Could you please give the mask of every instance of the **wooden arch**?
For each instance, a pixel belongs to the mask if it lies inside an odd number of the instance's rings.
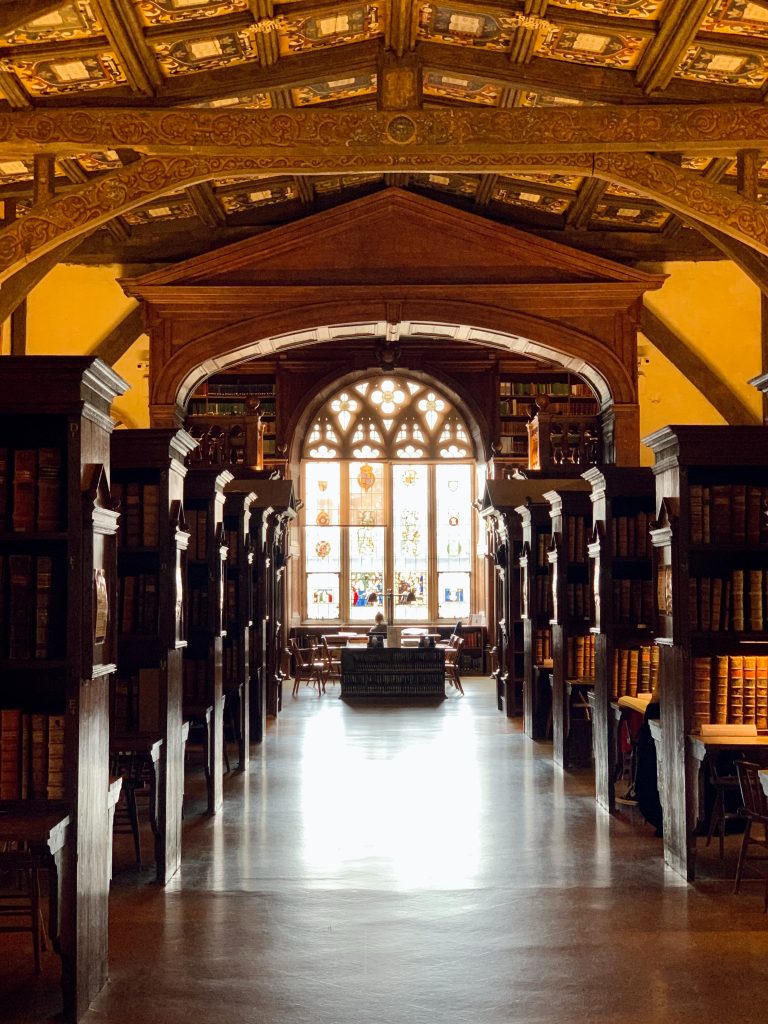
[[[436,337],[447,344],[491,346],[554,362],[588,378],[601,398],[618,462],[633,463],[639,456],[636,362],[636,317],[644,291],[660,287],[664,278],[615,264],[392,188],[347,205],[123,284],[125,291],[146,303],[150,338],[150,413],[153,426],[178,424],[190,391],[207,376],[248,359],[295,347],[353,337],[399,340]]]

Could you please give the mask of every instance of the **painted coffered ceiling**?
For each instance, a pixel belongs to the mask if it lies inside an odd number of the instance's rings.
[[[0,156],[0,193],[7,225],[30,214],[38,204],[128,167],[146,154],[128,132],[77,131],[77,119],[100,111],[128,125],[147,111],[251,112],[267,116],[289,142],[311,116],[321,125],[323,111],[348,111],[347,138],[361,137],[369,118],[383,111],[414,113],[464,111],[479,119],[485,112],[558,110],[577,141],[581,112],[591,110],[609,126],[617,108],[697,107],[702,129],[726,105],[752,109],[768,96],[768,0],[517,0],[495,3],[421,3],[416,0],[331,4],[299,0],[6,0],[0,6],[0,122],[67,111],[72,136],[60,151],[38,132],[4,133]],[[410,142],[390,128],[391,139],[373,143],[353,167],[318,159],[317,173],[298,173],[287,159],[240,168],[235,161],[187,185],[170,184],[165,193],[98,223],[80,240],[70,259],[136,262],[183,258],[393,185],[623,261],[720,256],[716,235],[701,232],[679,209],[624,178],[589,174],[588,160],[514,167],[507,140],[497,141],[497,158],[478,167],[433,159],[381,165],[385,146]],[[768,147],[738,138],[687,147],[682,136],[679,147],[666,144],[663,158],[686,178],[758,204],[768,203]],[[485,149],[493,133],[478,120],[466,122]],[[319,128],[314,143],[320,154],[326,142]],[[78,136],[84,140],[79,152],[70,143]],[[551,152],[558,152],[556,121]]]

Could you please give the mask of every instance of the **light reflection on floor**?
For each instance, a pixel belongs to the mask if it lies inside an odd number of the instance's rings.
[[[367,730],[364,743],[357,741],[349,711],[340,701],[330,713],[323,713],[307,723],[300,771],[302,779],[302,818],[301,853],[307,874],[321,878],[338,874],[353,885],[357,870],[369,877],[375,863],[377,879],[383,885],[402,890],[472,887],[476,882],[480,859],[481,795],[473,716],[458,709],[443,713],[442,707],[418,709],[428,718],[425,729],[398,731],[398,710],[392,708],[389,721],[381,717],[382,741],[372,743]],[[385,742],[393,730],[397,733],[397,743]]]

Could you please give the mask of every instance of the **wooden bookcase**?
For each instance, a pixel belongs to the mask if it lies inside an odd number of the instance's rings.
[[[527,499],[515,509],[522,522],[522,547],[519,559],[522,576],[521,589],[521,608],[524,648],[523,705],[524,729],[527,735],[536,740],[547,739],[551,698],[549,687],[549,675],[552,665],[552,594],[548,556],[552,534],[552,524],[549,505],[541,498],[537,501]]]
[[[609,811],[615,810],[614,782],[616,777],[615,719],[610,705],[624,695],[632,696],[653,687],[652,664],[655,607],[653,585],[650,528],[655,516],[655,484],[650,468],[604,466],[586,471],[582,476],[591,485],[592,523],[589,548],[592,607],[591,631],[595,646],[594,661],[593,744],[596,800]]]
[[[123,508],[118,556],[119,583],[117,676],[113,701],[112,737],[128,748],[131,743],[162,741],[157,787],[157,827],[155,843],[157,879],[165,885],[181,864],[182,807],[184,788],[184,745],[182,727],[183,650],[186,646],[185,595],[188,535],[183,514],[184,480],[187,472],[185,460],[197,444],[184,430],[154,428],[116,431],[112,438],[112,482]]]
[[[497,707],[510,717],[523,714],[526,645],[522,595],[525,575],[520,563],[524,538],[523,518],[528,519],[528,513],[521,514],[519,506],[536,501],[544,503],[543,494],[553,485],[551,480],[508,479],[487,481],[479,511],[486,525],[489,551],[494,561],[494,589],[495,621],[489,624],[491,642],[496,646],[498,667],[496,671]],[[535,605],[546,614],[546,625],[540,622],[539,629],[549,628],[549,613],[537,592],[529,603],[530,610]],[[532,585],[539,590],[545,585],[545,575],[538,571],[545,568],[536,556],[536,570],[531,576],[541,580]],[[541,548],[550,543],[548,507],[543,503],[542,510],[546,517],[541,523],[547,526]],[[529,557],[526,553],[526,566],[530,568]],[[536,555],[541,554],[536,540]]]
[[[692,755],[692,736],[705,723],[757,724],[759,730],[768,729],[768,662],[764,656],[768,639],[768,522],[764,513],[768,496],[768,433],[764,427],[668,426],[643,439],[655,454],[656,507],[659,516],[652,529],[655,592],[657,604],[657,643],[659,647],[661,796],[665,861],[686,879],[695,877],[695,839],[699,813],[696,782],[698,765]]]
[[[223,659],[225,574],[226,546],[224,540],[224,487],[234,479],[229,470],[192,463],[184,483],[184,513],[189,532],[189,545],[187,561],[187,603],[188,643],[184,653],[183,715],[191,724],[202,730],[209,813],[216,814],[223,806],[224,727]]]
[[[57,864],[64,1018],[74,1021],[83,1014],[107,978],[109,880],[111,864],[111,831],[108,824],[109,682],[116,660],[115,618],[117,517],[109,489],[111,401],[127,389],[125,382],[97,358],[32,356],[0,358],[3,407],[0,416],[0,603],[0,671],[2,675],[2,763],[0,767],[0,812],[24,806],[23,817],[60,813],[67,838]]]
[[[589,385],[576,375],[559,372],[542,372],[538,374],[500,372],[498,382],[498,451],[494,458],[494,476],[516,468],[529,467],[535,469],[559,469],[564,477],[581,462],[581,470],[596,460],[595,451],[587,458],[588,438],[585,442],[585,432],[599,432],[599,405]],[[573,433],[578,428],[578,439]],[[534,442],[532,450],[530,442],[532,437]]]
[[[188,404],[186,426],[200,442],[199,460],[204,463],[254,471],[259,471],[278,462],[282,466],[284,459],[277,460],[276,444],[277,396],[275,376],[271,373],[220,374],[203,383],[193,394]]]
[[[250,639],[253,622],[253,559],[250,530],[251,507],[256,499],[255,492],[226,491],[223,516],[224,538],[227,549],[225,572],[225,634],[223,648],[223,685],[225,705],[229,720],[235,723],[238,743],[238,764],[240,770],[247,770],[249,762],[250,734]]]
[[[552,542],[548,554],[551,571],[552,603],[552,732],[554,761],[564,767],[583,766],[590,758],[591,733],[586,712],[586,686],[592,684],[594,673],[593,638],[590,632],[590,599],[587,543],[591,521],[591,508],[586,481],[578,479],[567,490],[561,487],[546,492],[544,496],[549,503],[552,523]]]
[[[278,715],[282,704],[282,672],[283,650],[288,638],[284,625],[287,616],[285,576],[289,554],[289,529],[298,512],[292,480],[242,478],[234,480],[228,488],[228,493],[255,491],[256,496],[250,506],[250,527],[252,562],[253,623],[250,641],[251,669],[251,738],[260,743],[264,738],[267,718]]]

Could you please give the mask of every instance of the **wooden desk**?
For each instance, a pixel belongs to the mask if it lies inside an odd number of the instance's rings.
[[[705,820],[705,785],[704,764],[706,756],[723,751],[743,751],[747,760],[763,763],[768,763],[768,735],[710,735],[705,737],[697,734],[688,736],[688,749],[692,761],[690,775],[696,819],[693,825],[696,830],[700,829]]]
[[[66,851],[69,838],[70,818],[66,805],[56,801],[5,801],[0,804],[0,842],[10,842],[23,843],[39,860],[39,867],[48,871],[49,895],[48,933],[53,947],[58,953],[66,955],[66,941],[62,947],[62,909],[67,912],[65,895],[66,873]]]
[[[388,702],[431,701],[442,701],[445,697],[445,659],[444,650],[435,648],[347,648],[342,651],[341,664],[341,698],[346,699]]]

